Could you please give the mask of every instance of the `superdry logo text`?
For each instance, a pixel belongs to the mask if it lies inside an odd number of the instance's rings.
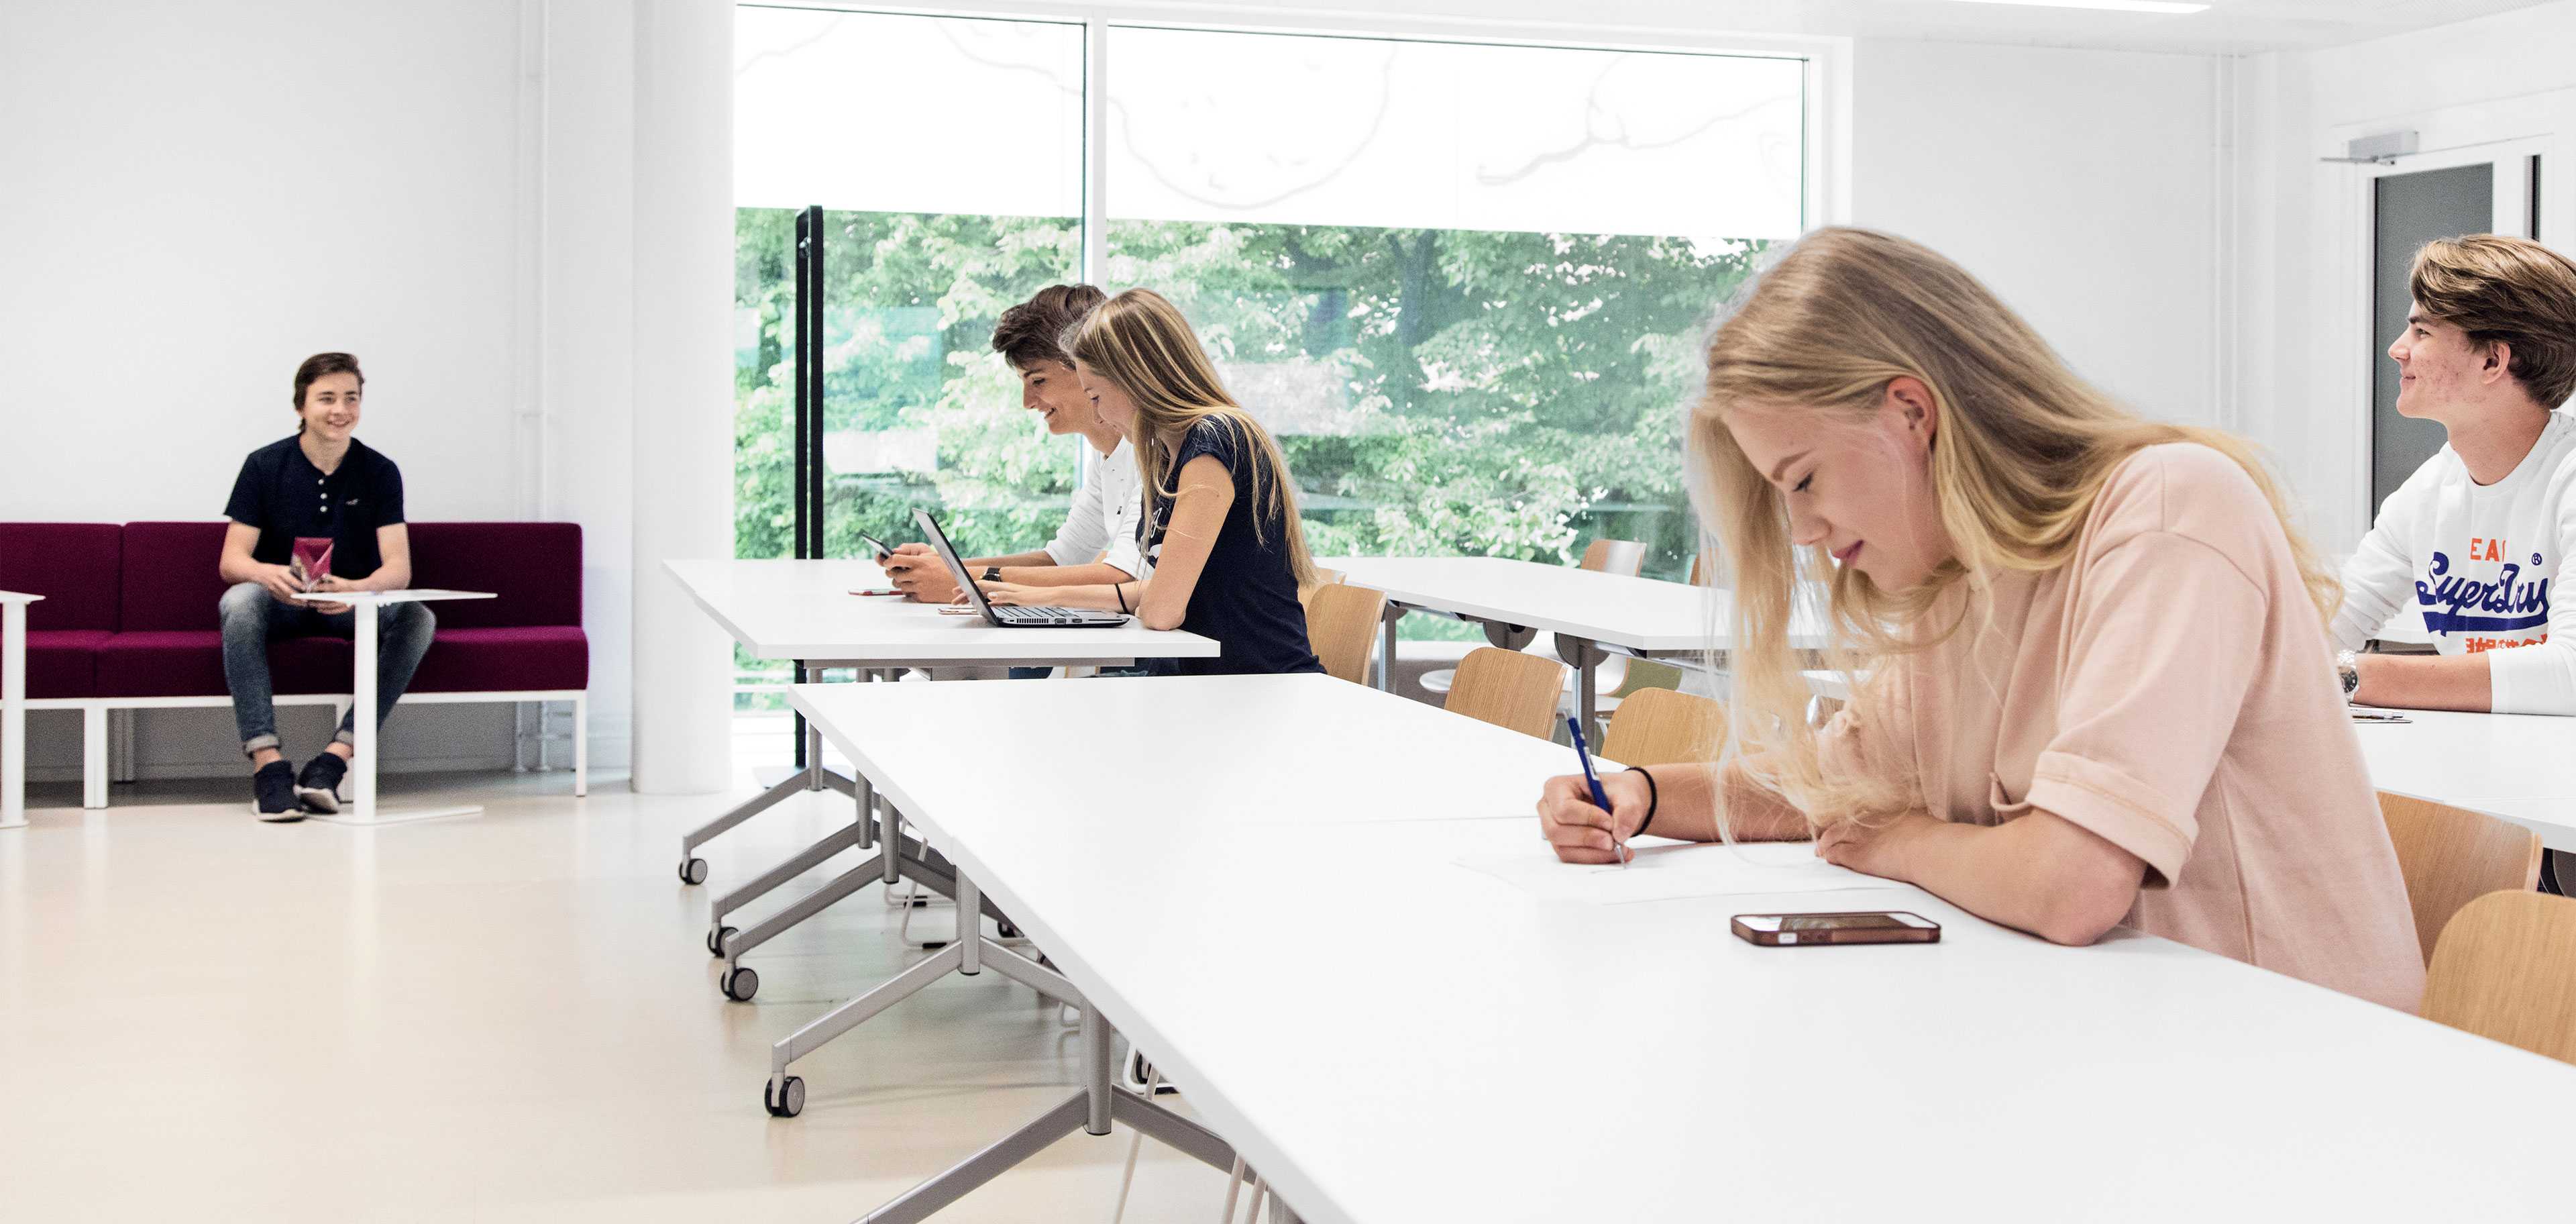
[[[2504,563],[2491,583],[2452,573],[2450,556],[2435,551],[2428,567],[2427,579],[2414,584],[2427,632],[2438,635],[2458,633],[2503,633],[2545,626],[2549,619],[2549,579],[2545,577],[2526,582],[2520,580],[2525,571],[2519,563]]]

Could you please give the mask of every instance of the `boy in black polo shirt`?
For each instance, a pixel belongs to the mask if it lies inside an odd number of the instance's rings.
[[[321,353],[305,360],[294,378],[294,403],[301,422],[298,433],[248,455],[225,510],[231,522],[218,568],[231,587],[221,599],[224,666],[240,733],[254,768],[254,811],[261,820],[280,821],[339,810],[336,792],[353,750],[355,709],[343,720],[334,741],[297,775],[279,749],[266,647],[271,640],[310,636],[354,636],[349,604],[311,604],[291,598],[303,591],[382,591],[408,588],[411,575],[400,472],[391,460],[354,439],[364,381],[356,357],[345,353]],[[433,637],[435,618],[421,603],[398,603],[379,608],[378,707],[378,725],[403,693]],[[298,540],[308,540],[307,554],[328,542],[328,571],[308,578],[297,569]]]

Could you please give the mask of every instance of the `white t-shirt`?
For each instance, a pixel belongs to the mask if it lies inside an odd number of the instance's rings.
[[[2404,607],[2419,613],[2429,638],[2444,656],[2501,651],[2488,658],[2494,712],[2576,715],[2576,599],[2552,599],[2563,567],[2576,555],[2576,417],[2553,411],[2537,443],[2509,475],[2491,486],[2476,486],[2454,449],[2446,445],[2385,501],[2368,536],[2341,573],[2345,595],[2331,628],[2340,649],[2356,649]]]
[[[1067,519],[1045,549],[1057,565],[1080,565],[1100,560],[1136,578],[1150,578],[1151,564],[1142,556],[1138,539],[1142,511],[1141,482],[1130,443],[1122,438],[1109,456],[1095,458],[1074,497]]]

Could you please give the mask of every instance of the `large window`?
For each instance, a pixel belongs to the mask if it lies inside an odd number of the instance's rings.
[[[1483,554],[1569,562],[1600,535],[1650,541],[1649,573],[1680,578],[1693,545],[1677,446],[1680,409],[1693,389],[1697,330],[1765,246],[1804,227],[1807,174],[1804,61],[1781,58],[1106,26],[1105,76],[1086,75],[1086,29],[1079,24],[746,7],[739,14],[737,106],[741,259],[737,538],[741,556],[787,555],[790,517],[793,216],[808,204],[825,208],[826,545],[833,555],[855,555],[859,530],[903,537],[910,505],[937,506],[970,552],[1014,551],[1044,541],[1077,477],[1078,441],[1049,438],[1019,410],[1015,382],[986,343],[999,310],[1043,284],[1078,279],[1164,291],[1190,315],[1235,393],[1282,438],[1318,553]],[[1098,141],[1103,177],[1086,217],[1086,138]],[[1106,104],[1087,138],[1086,106]]]

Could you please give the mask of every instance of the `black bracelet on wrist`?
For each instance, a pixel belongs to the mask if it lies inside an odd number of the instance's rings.
[[[1113,592],[1117,600],[1120,612],[1125,614],[1130,612],[1124,596],[1123,584],[1112,583]]]
[[[1656,812],[1659,800],[1658,788],[1651,774],[1643,767],[1632,767],[1627,772],[1637,774],[1645,780],[1649,788],[1649,806],[1645,815],[1637,829],[1629,835],[1633,837],[1645,834]]]

